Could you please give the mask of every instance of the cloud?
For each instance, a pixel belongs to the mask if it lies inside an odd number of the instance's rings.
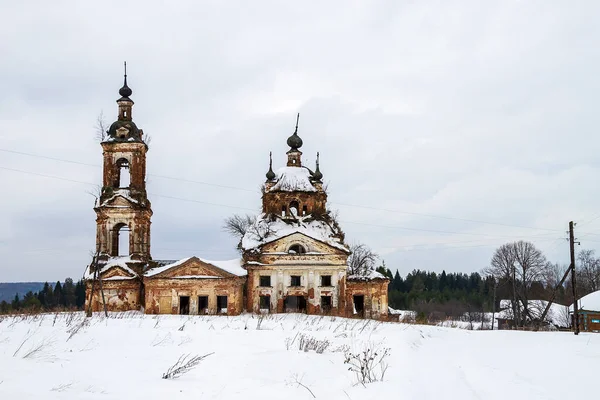
[[[303,161],[313,166],[317,150],[321,155],[321,168],[329,185],[330,208],[338,209],[349,240],[366,242],[384,257],[388,266],[404,274],[415,268],[471,272],[486,266],[495,247],[513,238],[533,240],[553,262],[568,262],[568,250],[563,239],[569,220],[580,221],[582,247],[597,249],[600,224],[595,177],[599,174],[596,99],[600,86],[597,73],[600,51],[595,44],[600,32],[594,19],[600,5],[590,1],[573,6],[559,3],[511,1],[495,4],[466,2],[240,2],[180,2],[175,6],[159,2],[111,1],[94,4],[61,2],[11,5],[0,16],[0,52],[0,149],[75,161],[97,167],[0,151],[0,252],[3,281],[52,280],[81,276],[95,242],[93,197],[86,193],[101,183],[101,148],[94,140],[94,123],[101,109],[109,120],[116,118],[116,102],[123,60],[127,60],[134,102],[133,120],[153,138],[148,158],[148,189],[153,206],[152,240],[153,258],[177,258],[194,254],[209,259],[234,257],[236,241],[220,230],[224,217],[260,209],[260,187],[268,165],[268,152],[273,150],[275,166],[284,164],[287,138],[293,131],[296,112],[300,112]]]

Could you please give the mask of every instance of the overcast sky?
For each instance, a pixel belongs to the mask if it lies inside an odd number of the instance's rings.
[[[575,220],[582,248],[600,249],[600,143],[598,101],[600,91],[599,1],[390,1],[303,1],[77,2],[73,1],[3,2],[0,18],[0,281],[52,281],[81,277],[95,243],[94,185],[101,185],[101,148],[94,138],[94,121],[102,110],[109,123],[116,119],[118,91],[122,84],[122,62],[127,60],[135,123],[152,137],[148,159],[148,189],[152,207],[152,256],[156,259],[175,259],[193,255],[209,259],[234,259],[236,241],[222,231],[222,220],[233,213],[256,213],[260,206],[259,188],[267,171],[269,150],[274,152],[274,167],[285,164],[286,139],[293,131],[297,111],[301,113],[299,133],[303,140],[303,161],[313,167],[317,150],[321,152],[321,169],[329,186],[329,208],[337,209],[349,242],[364,242],[380,254],[389,268],[404,275],[414,269],[478,272],[487,265],[496,246],[519,238],[534,242],[552,262],[568,263],[568,243],[565,239],[569,220]]]

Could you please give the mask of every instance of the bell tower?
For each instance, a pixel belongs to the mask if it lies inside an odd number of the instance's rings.
[[[137,127],[132,118],[132,110],[134,102],[130,99],[132,92],[127,83],[127,73],[125,64],[124,83],[119,92],[117,120],[111,125],[104,140],[101,144],[103,151],[103,183],[101,195],[95,206],[97,227],[96,246],[100,261],[113,257],[128,258],[141,267],[150,260],[150,228],[152,212],[150,202],[147,197],[146,186],[146,155],[148,148],[144,140],[143,131]]]

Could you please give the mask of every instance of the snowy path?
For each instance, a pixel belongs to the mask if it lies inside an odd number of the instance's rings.
[[[475,331],[303,315],[276,315],[260,321],[255,316],[219,317],[143,316],[138,314],[114,315],[109,320],[96,316],[69,339],[71,329],[81,323],[83,316],[79,314],[74,317],[47,315],[23,321],[10,317],[0,321],[0,398],[47,399],[199,398],[216,399],[313,399],[308,390],[294,383],[297,379],[310,388],[318,399],[352,399],[388,397],[407,399],[558,399],[588,397],[592,394],[584,385],[570,386],[574,379],[594,381],[600,364],[600,335],[539,332]],[[369,341],[390,348],[389,367],[384,381],[362,387],[348,370],[341,351],[330,351],[344,345],[359,350]],[[333,343],[325,353],[301,352],[296,347],[286,350],[286,338],[292,338],[301,331]],[[176,380],[161,380],[162,374],[183,354],[211,354],[194,369]],[[572,364],[577,364],[577,377],[572,374]],[[26,354],[39,347],[31,356]]]

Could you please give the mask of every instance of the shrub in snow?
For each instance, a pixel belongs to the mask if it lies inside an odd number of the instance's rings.
[[[210,355],[215,353],[210,353],[202,356],[198,356],[190,357],[190,355],[182,355],[175,364],[170,367],[162,376],[162,379],[174,379],[178,377],[183,374],[188,372],[195,367],[204,359]]]
[[[363,351],[358,353],[346,352],[344,363],[349,365],[348,370],[354,372],[358,383],[362,384],[363,386],[369,383],[383,380],[389,364],[384,360],[390,355],[390,349],[370,344]]]
[[[296,334],[295,338],[286,338],[286,348],[289,350],[297,340],[298,344],[298,349],[302,351],[307,352],[313,350],[318,354],[322,354],[331,344],[330,340],[324,339],[320,340],[314,337],[303,334]]]

